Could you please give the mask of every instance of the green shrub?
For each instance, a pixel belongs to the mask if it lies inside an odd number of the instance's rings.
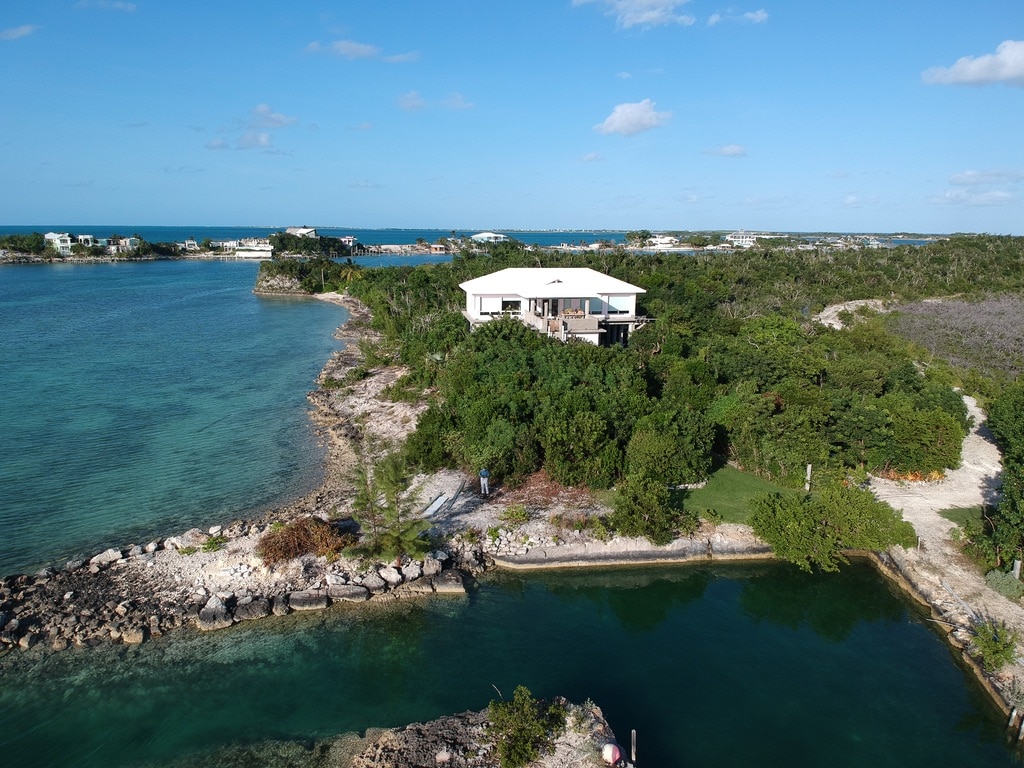
[[[213,535],[201,546],[202,551],[207,553],[219,551],[219,550],[223,549],[227,542],[227,538],[222,535]]]
[[[488,708],[490,722],[489,734],[496,744],[501,768],[521,768],[534,761],[551,746],[554,737],[564,730],[566,719],[565,706],[558,704],[547,705],[533,698],[529,689],[524,686],[517,686],[512,701],[491,701]]]
[[[1007,628],[1005,623],[998,623],[993,619],[988,619],[975,625],[973,643],[974,655],[979,658],[985,670],[991,673],[996,671],[1006,664],[1011,663],[1015,657],[1018,637],[1016,632]]]
[[[192,546],[187,546],[185,547],[179,547],[177,551],[182,555],[190,555],[194,554],[199,551],[198,547]]]
[[[527,523],[530,519],[530,514],[527,508],[522,504],[513,504],[506,508],[501,514],[499,518],[502,522],[512,526],[519,526]]]
[[[1015,600],[1019,599],[1024,593],[1024,584],[1010,573],[998,570],[992,570],[987,573],[985,579],[988,586],[1004,596]]]

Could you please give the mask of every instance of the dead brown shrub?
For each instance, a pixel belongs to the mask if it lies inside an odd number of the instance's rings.
[[[278,563],[308,554],[327,557],[329,561],[334,559],[346,548],[353,545],[356,540],[354,536],[338,532],[334,526],[316,518],[307,517],[298,519],[284,525],[276,524],[260,539],[256,549],[257,555],[268,565]]]

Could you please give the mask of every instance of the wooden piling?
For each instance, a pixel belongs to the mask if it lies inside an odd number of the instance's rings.
[[[636,729],[632,729],[631,734],[631,761],[635,766],[636,760],[636,741],[637,743]]]

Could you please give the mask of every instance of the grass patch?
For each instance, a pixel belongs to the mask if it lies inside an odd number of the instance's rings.
[[[969,507],[955,507],[941,510],[937,513],[944,518],[954,523],[961,528],[965,528],[972,523],[980,525],[982,521],[982,514],[983,508],[979,505]]]
[[[724,466],[711,474],[705,487],[689,491],[686,496],[685,505],[688,511],[701,514],[708,510],[714,510],[723,522],[729,523],[748,524],[752,511],[750,500],[756,496],[767,493],[798,493],[790,489],[781,487],[750,473],[743,472],[729,466]]]

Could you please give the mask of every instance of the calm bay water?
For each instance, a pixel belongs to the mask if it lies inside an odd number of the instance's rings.
[[[1017,764],[1003,741],[1002,718],[922,617],[864,565],[834,575],[808,576],[785,566],[761,564],[491,576],[470,596],[385,607],[338,607],[320,615],[278,618],[203,636],[184,631],[132,649],[119,647],[37,656],[16,653],[0,658],[0,751],[6,765],[33,766],[226,765],[275,765],[266,740],[305,743],[375,726],[391,726],[485,706],[498,688],[508,697],[519,683],[539,694],[596,700],[624,741],[632,727],[639,730],[641,766],[934,766],[997,766]],[[196,525],[206,525],[297,494],[317,483],[321,454],[308,422],[305,392],[337,343],[330,336],[345,316],[339,307],[310,300],[263,299],[251,295],[257,265],[241,263],[156,262],[128,265],[0,267],[0,379],[5,395],[0,411],[0,573]],[[229,749],[251,749],[245,760]]]
[[[98,549],[225,520],[262,505],[295,497],[318,483],[321,453],[309,421],[305,394],[338,342],[331,335],[347,316],[342,308],[312,299],[260,298],[251,293],[258,265],[241,263],[158,262],[90,265],[0,266],[0,388],[5,393],[0,410],[0,575],[25,570],[56,560],[96,553]]]
[[[638,729],[639,766],[899,766],[1007,766],[1015,764],[990,703],[952,662],[945,643],[865,565],[854,565],[838,575],[810,576],[781,565],[735,565],[724,569],[702,566],[492,577],[467,598],[442,598],[375,609],[370,606],[337,607],[325,613],[273,619],[204,636],[166,637],[136,649],[61,654],[31,663],[18,654],[0,661],[0,750],[10,765],[108,767],[175,762],[199,766],[282,766],[262,741],[293,741],[305,743],[375,726],[392,726],[485,706],[498,689],[507,697],[521,683],[540,696],[557,695],[598,702],[622,741]]]

